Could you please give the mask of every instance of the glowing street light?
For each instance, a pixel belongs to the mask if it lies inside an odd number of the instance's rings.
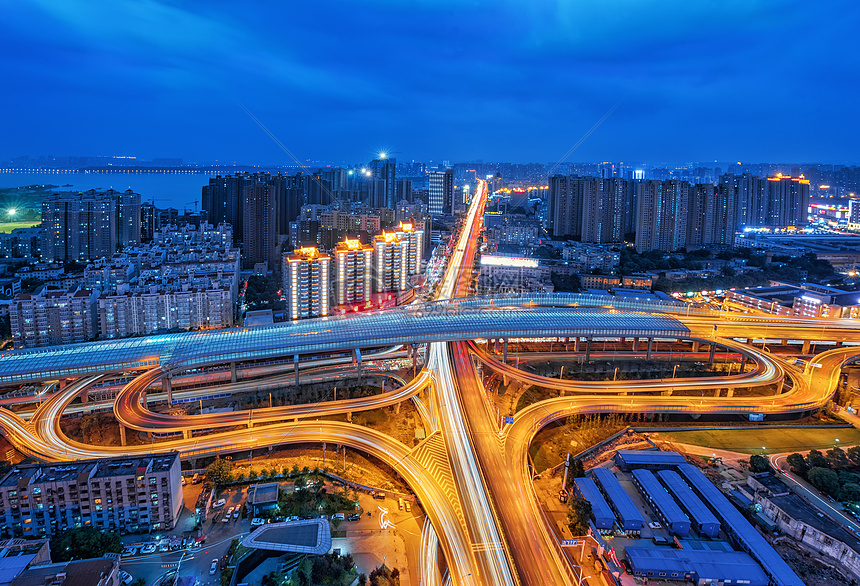
[[[381,159],[385,159],[387,155],[386,156],[386,151],[385,153],[384,151],[379,153],[379,158]]]
[[[17,213],[17,209],[15,208],[10,208],[7,210],[7,214],[10,218],[14,218]]]

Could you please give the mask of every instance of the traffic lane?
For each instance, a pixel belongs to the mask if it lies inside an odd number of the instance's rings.
[[[453,363],[468,424],[480,463],[490,489],[496,515],[500,522],[518,573],[523,583],[536,585],[573,583],[574,578],[567,563],[562,560],[547,531],[540,512],[534,510],[535,504],[521,490],[517,477],[520,471],[515,464],[506,461],[499,447],[497,423],[490,411],[475,372],[465,343],[452,343]]]

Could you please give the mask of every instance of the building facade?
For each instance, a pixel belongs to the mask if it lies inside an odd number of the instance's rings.
[[[355,239],[346,239],[333,250],[334,264],[334,276],[336,283],[336,305],[357,304],[363,304],[370,300],[372,294],[373,278],[373,258],[374,248],[363,244]]]
[[[98,333],[97,308],[98,291],[78,287],[66,290],[49,289],[43,285],[33,293],[18,294],[10,303],[9,310],[13,343],[15,348],[31,348],[85,342],[95,339]]]
[[[330,265],[331,257],[314,247],[303,247],[298,249],[292,254],[283,254],[282,259],[282,267],[283,289],[287,297],[289,315],[291,319],[298,319],[327,316],[329,312]]]
[[[173,529],[183,505],[179,455],[176,451],[168,454],[49,464],[15,466],[0,479],[0,517],[4,522],[0,531],[11,537],[50,537],[68,529],[90,526],[100,530],[133,533]]]

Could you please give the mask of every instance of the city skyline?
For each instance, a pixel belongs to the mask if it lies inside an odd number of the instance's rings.
[[[2,24],[3,64],[11,82],[0,103],[10,113],[4,159],[27,153],[92,153],[176,157],[194,160],[292,162],[241,108],[246,107],[301,159],[371,160],[380,149],[406,160],[557,160],[608,110],[619,107],[573,156],[573,160],[763,160],[856,162],[860,157],[850,139],[858,129],[850,114],[854,80],[840,74],[856,65],[848,28],[859,8],[843,2],[827,11],[792,2],[729,3],[709,10],[679,3],[579,3],[575,6],[527,6],[511,3],[462,7],[443,2],[406,6],[379,2],[361,7],[291,7],[287,13],[253,4],[236,14],[225,4],[208,5],[206,12],[185,4],[118,2],[96,13],[87,1],[58,4],[45,2],[13,7]],[[259,33],[260,21],[275,22],[272,33]]]

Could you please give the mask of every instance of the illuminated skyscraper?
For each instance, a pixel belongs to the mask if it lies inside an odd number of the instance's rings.
[[[373,196],[370,203],[374,207],[382,207],[394,209],[396,201],[395,197],[396,185],[395,175],[396,165],[396,159],[387,157],[385,153],[380,153],[379,158],[372,161],[369,166],[373,179],[375,180],[373,192]]]
[[[649,180],[638,184],[636,237],[635,244],[637,252],[652,250],[674,251],[685,247],[687,242],[687,217],[690,195],[690,185],[687,181],[671,180]]]
[[[423,245],[424,235],[423,230],[419,229],[411,222],[403,222],[401,221],[395,230],[396,235],[401,241],[405,243],[406,249],[405,258],[407,275],[414,275],[421,272],[421,265],[423,250]]]
[[[376,293],[405,290],[407,286],[408,268],[408,254],[409,246],[408,241],[400,239],[396,232],[384,232],[374,238],[376,269]]]
[[[295,250],[293,254],[283,254],[282,261],[283,288],[287,297],[290,319],[296,319],[327,316],[329,311],[329,268],[331,257],[314,247],[303,247]]]
[[[258,183],[245,186],[243,193],[243,223],[244,245],[242,253],[243,264],[248,268],[252,268],[255,264],[266,262],[273,270],[277,265],[279,237],[277,229],[277,209],[278,191],[276,186],[263,183]]]
[[[439,216],[447,214],[451,214],[453,202],[453,184],[454,174],[453,170],[445,170],[447,171],[433,172],[429,173],[429,213],[433,216]]]
[[[42,257],[46,260],[85,260],[109,257],[121,246],[140,244],[140,196],[130,190],[123,192],[111,190],[104,192],[90,191],[83,193],[54,193],[45,198],[42,204]]]
[[[333,251],[334,261],[334,275],[336,286],[336,305],[365,303],[371,299],[373,280],[373,259],[374,247],[362,244],[358,239],[346,239],[337,245]]]
[[[775,176],[768,176],[766,184],[767,210],[767,226],[781,228],[804,225],[808,223],[809,194],[809,182],[802,174],[797,177],[785,176],[779,173]]]

